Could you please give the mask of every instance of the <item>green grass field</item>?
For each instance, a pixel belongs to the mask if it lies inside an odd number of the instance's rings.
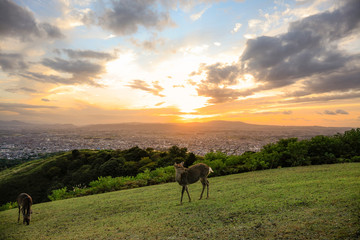
[[[360,163],[341,164],[277,169],[210,178],[210,199],[197,200],[201,191],[201,184],[197,183],[189,186],[193,200],[190,204],[185,196],[183,205],[179,205],[181,188],[177,183],[172,183],[146,187],[33,205],[32,223],[28,226],[17,223],[17,208],[0,212],[0,239],[169,239],[360,239]]]

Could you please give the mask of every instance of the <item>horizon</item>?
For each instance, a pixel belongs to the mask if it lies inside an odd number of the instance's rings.
[[[248,124],[278,126],[308,126],[358,128],[360,123],[360,2],[356,0],[319,0],[265,1],[255,0],[141,1],[124,0],[116,1],[85,1],[69,0],[35,1],[5,0],[0,2],[0,121],[13,120],[37,124],[71,124],[78,126],[101,124],[146,123],[202,123],[214,121],[242,122]]]
[[[86,124],[80,125],[82,124],[62,123],[55,122],[51,123],[32,122],[28,122],[19,120],[8,120],[6,121],[0,120],[0,122],[2,121],[6,123],[10,123],[14,122],[22,124],[39,125],[71,125],[75,127],[83,127],[101,125],[111,125],[142,124],[146,125],[147,124],[155,124],[164,125],[168,124],[181,125],[202,124],[211,123],[229,123],[240,124],[257,126],[278,127],[304,127],[327,128],[341,128],[356,129],[354,127],[346,126],[334,127],[330,126],[312,125],[286,125],[264,124],[255,124],[241,121],[221,120],[198,121],[190,122],[124,122],[102,123],[96,123]]]

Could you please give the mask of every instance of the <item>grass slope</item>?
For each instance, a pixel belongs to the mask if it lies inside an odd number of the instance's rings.
[[[186,196],[183,205],[179,205],[181,187],[176,183],[165,184],[52,202],[33,205],[32,223],[28,226],[17,223],[17,209],[0,212],[0,239],[193,239],[352,239],[360,238],[360,163],[342,164],[289,168],[260,171],[219,177],[210,179],[210,198],[198,201],[202,185],[198,183],[190,186],[190,193],[194,201],[188,203]]]

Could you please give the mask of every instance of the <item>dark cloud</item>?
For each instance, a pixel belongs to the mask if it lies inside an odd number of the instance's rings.
[[[82,58],[99,59],[99,60],[103,59],[104,60],[111,60],[115,58],[116,56],[113,55],[108,53],[95,51],[89,50],[78,50],[66,49],[62,49],[62,52],[66,53],[70,58],[77,58],[75,59]],[[61,50],[55,50],[59,55],[60,51]]]
[[[338,92],[327,95],[314,96],[296,97],[292,99],[280,101],[282,103],[294,103],[313,102],[320,102],[336,100],[340,100],[353,99],[360,98],[360,92],[354,92],[350,91],[352,92]],[[291,96],[291,94],[290,94],[286,97]]]
[[[153,82],[153,86],[150,86],[146,81],[140,80],[133,80],[131,84],[130,84],[126,86],[130,87],[134,89],[137,89],[145,91],[157,96],[163,97],[165,96],[159,93],[165,89],[159,85],[158,82]]]
[[[14,37],[18,38],[23,41],[29,41],[35,38],[62,38],[63,36],[59,28],[48,23],[37,23],[37,22],[32,12],[27,9],[20,6],[11,1],[7,0],[0,0],[0,37]]]
[[[37,93],[37,90],[25,87],[20,87],[22,88],[16,88],[6,89],[6,91],[13,93],[24,92],[33,93]]]
[[[27,104],[9,103],[0,103],[0,111],[8,111],[22,113],[25,111],[31,110],[34,109],[55,109],[59,107],[54,106],[33,105]]]
[[[127,35],[132,34],[137,32],[139,27],[162,29],[167,26],[171,25],[172,23],[168,12],[159,12],[157,7],[158,3],[153,0],[124,0],[120,1],[112,1],[112,8],[106,9],[103,15],[99,19],[99,24],[105,29],[109,30],[114,33],[118,35]]]
[[[42,64],[51,68],[58,71],[69,73],[76,75],[86,74],[87,75],[93,75],[102,72],[103,68],[101,65],[89,62],[90,61],[74,60],[64,60],[59,58],[55,58],[55,60],[54,60],[46,58],[42,60]]]
[[[193,72],[190,76],[206,73],[206,78],[201,83],[198,88],[199,95],[211,97],[210,102],[217,102],[232,101],[245,94],[251,94],[255,91],[265,90],[288,86],[302,80],[303,89],[292,93],[295,97],[310,95],[316,93],[339,92],[347,92],[351,90],[360,90],[360,55],[342,50],[338,47],[341,40],[354,34],[360,33],[360,0],[347,0],[342,2],[340,7],[330,12],[328,11],[310,16],[291,23],[286,33],[271,37],[263,36],[247,41],[245,50],[237,63],[226,65],[219,63],[211,65],[200,65],[198,72]],[[239,76],[247,73],[251,74],[256,82],[261,84],[256,88],[248,91],[234,90],[231,86],[236,84]],[[305,98],[297,98],[297,101]]]
[[[50,102],[50,100],[45,98],[42,98],[41,101],[48,102]]]
[[[108,53],[86,50],[57,49],[53,51],[58,54],[61,54],[62,52],[66,53],[71,60],[67,60],[57,57],[53,59],[45,58],[41,61],[41,64],[54,70],[61,73],[66,73],[72,75],[71,77],[64,77],[60,75],[45,75],[45,74],[28,71],[22,71],[19,73],[17,75],[27,79],[45,83],[62,84],[68,85],[75,84],[86,84],[100,87],[101,85],[96,82],[96,80],[101,74],[105,72],[105,68],[104,64],[109,61],[115,58],[115,56]],[[89,61],[88,59],[96,60],[96,62]]]
[[[203,96],[212,98],[208,101],[211,103],[219,103],[228,102],[236,100],[241,96],[245,96],[250,95],[252,94],[251,90],[248,90],[244,91],[223,87],[225,88],[221,88],[216,86],[209,86],[205,84],[202,84],[198,86],[197,91],[199,96]]]
[[[306,87],[302,94],[307,94],[316,93],[322,93],[334,91],[340,91],[345,92],[351,90],[360,90],[360,65],[356,68],[345,68],[340,71],[332,72],[324,76],[318,76],[314,79],[308,80],[304,83]]]
[[[234,85],[238,83],[239,71],[238,67],[235,65],[227,65],[220,63],[215,63],[217,64],[209,65],[201,65],[197,74],[201,74],[201,73],[205,72],[207,76],[207,78],[204,82],[212,84],[221,85],[219,84],[228,85]]]
[[[346,111],[341,109],[336,110],[336,113],[339,114],[347,115],[350,114]]]
[[[20,54],[10,54],[0,53],[0,65],[1,69],[5,72],[11,72],[19,70],[23,70],[27,68],[28,68],[28,66],[25,62],[22,55]]]
[[[27,72],[29,71],[18,74],[18,75],[24,78],[40,82],[44,83],[63,84],[67,84],[65,85],[72,84],[80,83],[82,82],[77,82],[73,79],[69,78],[65,78],[54,75],[46,75],[41,73],[29,72]]]
[[[99,64],[81,60],[64,60],[59,58],[51,59],[46,58],[42,60],[42,64],[55,70],[61,72],[72,74],[74,76],[70,79],[65,79],[60,77],[52,76],[55,80],[63,83],[67,82],[72,83],[82,83],[94,85],[97,85],[95,81],[94,81],[99,75],[105,71],[104,66]]]
[[[56,75],[46,75],[41,73],[29,72],[24,72],[17,75],[27,79],[44,83],[61,84],[67,85],[80,84],[86,84],[96,86],[101,86],[95,82],[93,78],[84,76],[76,77],[76,75],[70,78],[61,77]]]
[[[353,56],[339,50],[337,46],[338,40],[347,36],[359,30],[360,24],[360,3],[358,0],[344,1],[344,4],[342,7],[332,12],[326,12],[314,15],[295,22],[291,23],[287,33],[273,37],[262,36],[255,39],[248,40],[244,53],[241,57],[243,71],[248,72],[254,75],[258,81],[266,83],[268,88],[280,87],[292,84],[301,78],[332,73],[337,70],[343,69],[347,63],[353,60]]]
[[[348,112],[344,110],[339,109],[335,111],[327,110],[326,110],[321,114],[330,115],[346,115],[350,114]]]
[[[199,68],[198,72],[194,72],[190,74],[190,76],[199,75],[205,73],[206,77],[198,86],[197,91],[200,96],[210,97],[212,99],[208,102],[214,103],[218,103],[236,100],[239,96],[248,94],[248,91],[244,92],[237,90],[229,88],[227,87],[237,84],[240,72],[238,66],[234,64],[230,65],[220,63],[216,63],[211,65],[201,64]]]

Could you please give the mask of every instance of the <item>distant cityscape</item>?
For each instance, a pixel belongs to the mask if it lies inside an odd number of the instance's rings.
[[[247,151],[259,151],[265,144],[274,143],[280,139],[294,137],[300,140],[307,139],[317,135],[333,135],[337,133],[342,133],[350,128],[301,127],[264,126],[248,124],[240,122],[218,122],[183,124],[151,124],[133,123],[98,125],[79,127],[71,125],[35,125],[18,122],[0,122],[0,159],[30,159],[55,152],[68,151],[75,149],[117,149],[124,150],[136,146],[144,149],[148,148],[152,148],[156,150],[166,150],[174,145],[183,148],[187,148],[189,152],[202,156],[211,151],[220,151],[230,155],[239,155]]]

